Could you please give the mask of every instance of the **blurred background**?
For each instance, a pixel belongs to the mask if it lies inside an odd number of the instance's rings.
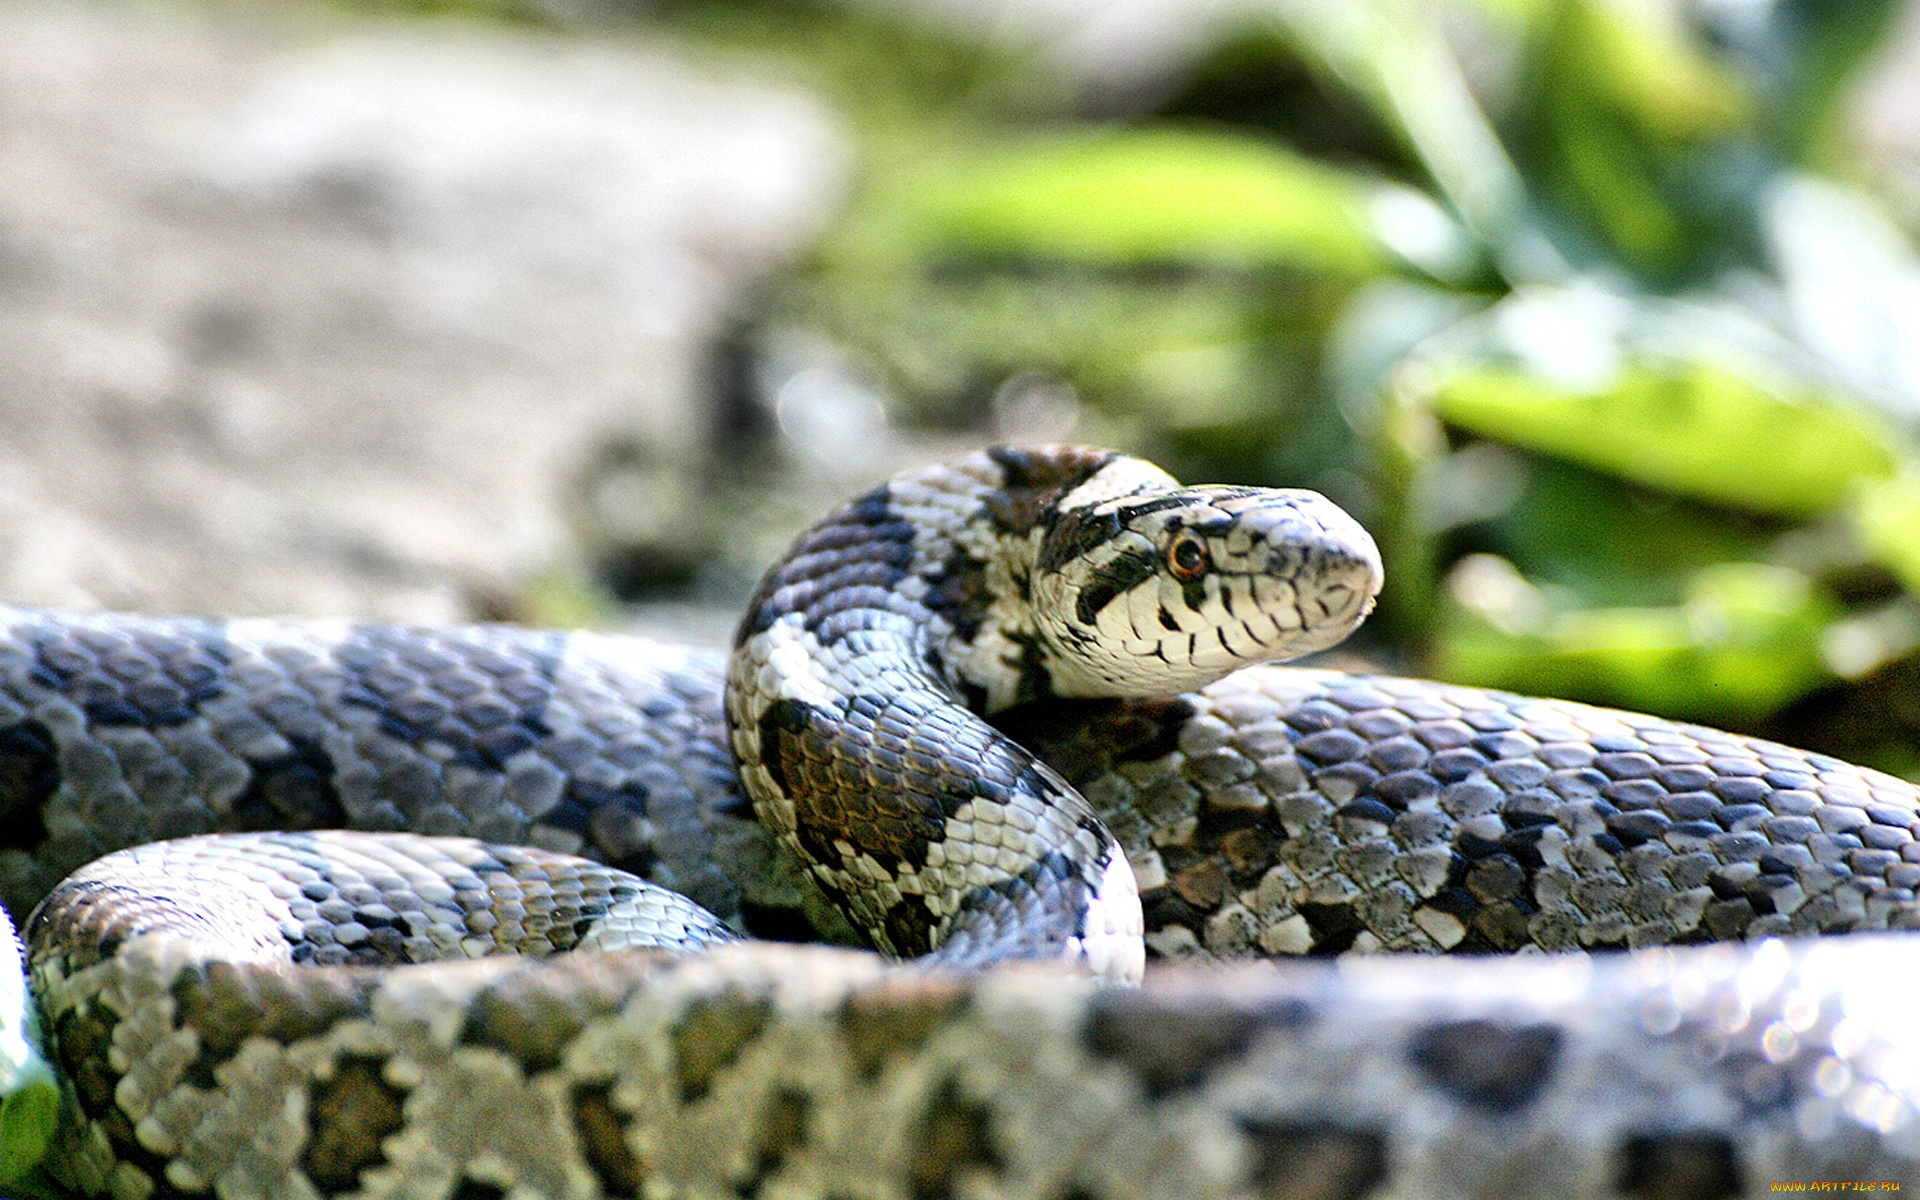
[[[1390,580],[1378,616],[1333,662],[1631,707],[1741,728],[1920,776],[1920,75],[1920,8],[1891,0],[790,0],[431,0],[418,4],[0,2],[0,601],[65,607],[584,623],[720,640],[758,571],[812,515],[898,468],[995,439],[1074,438],[1143,453],[1187,479],[1314,486],[1350,507],[1380,538]]]

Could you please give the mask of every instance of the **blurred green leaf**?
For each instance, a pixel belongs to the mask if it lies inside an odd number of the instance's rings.
[[[1695,139],[1730,129],[1750,111],[1750,99],[1739,78],[1698,51],[1673,24],[1652,15],[1660,10],[1598,0],[1571,0],[1561,6],[1562,19],[1552,34],[1562,43],[1554,49],[1570,69],[1578,67],[1592,86],[1587,96],[1595,101],[1608,102],[1642,128],[1674,139]]]
[[[1367,275],[1393,268],[1400,260],[1391,241],[1395,228],[1381,229],[1379,198],[1388,195],[1387,220],[1426,222],[1418,236],[1452,254],[1448,239],[1457,237],[1440,211],[1413,194],[1364,179],[1257,139],[1203,130],[1164,127],[1073,136],[1041,137],[959,167],[922,176],[890,198],[902,227],[912,240],[936,252],[968,252],[998,258],[1118,265],[1169,263],[1232,265],[1285,264],[1344,274]]]
[[[1835,136],[1849,100],[1849,87],[1860,67],[1882,47],[1888,31],[1905,7],[1899,0],[1778,0],[1757,32],[1758,52],[1751,55],[1755,74],[1767,78],[1770,104],[1761,116],[1778,142],[1795,161],[1835,167],[1845,156],[1845,136]]]
[[[1862,490],[1853,511],[1854,527],[1862,546],[1873,559],[1886,567],[1909,593],[1920,597],[1920,474],[1911,469],[1894,478],[1878,482]]]
[[[792,291],[805,321],[822,328],[868,372],[884,382],[903,412],[926,424],[965,428],[977,425],[982,405],[1012,376],[1042,372],[1066,382],[1097,413],[1116,422],[1081,426],[1078,436],[1122,441],[1204,426],[1229,426],[1244,449],[1256,452],[1294,404],[1310,394],[1311,374],[1324,330],[1345,290],[1340,283],[1314,273],[1218,271],[1122,272],[1059,264],[1014,270],[950,268],[907,262],[883,268],[853,258],[821,277],[818,288]]]
[[[1461,531],[1461,540],[1472,548],[1489,550],[1512,561],[1529,579],[1568,590],[1582,607],[1679,603],[1700,570],[1721,562],[1764,559],[1779,531],[1776,523],[1743,519],[1733,513],[1644,489],[1563,460],[1530,455],[1490,443],[1475,443],[1448,460],[1497,478],[1478,487],[1482,494],[1502,487],[1499,476],[1509,476],[1510,501]],[[1457,465],[1449,474],[1465,473]]]
[[[1751,723],[1834,679],[1820,653],[1822,635],[1842,614],[1837,602],[1799,571],[1751,563],[1723,563],[1694,576],[1683,603],[1674,606],[1557,610],[1550,593],[1541,593],[1500,559],[1467,559],[1450,579],[1452,595],[1435,665],[1447,679],[1516,691],[1576,697],[1594,702],[1720,722]]]
[[[1893,441],[1872,417],[1825,391],[1789,381],[1764,382],[1709,361],[1666,361],[1650,358],[1624,363],[1593,387],[1579,388],[1556,384],[1516,365],[1470,362],[1438,368],[1427,389],[1433,409],[1445,420],[1470,431],[1557,456],[1676,494],[1764,513],[1807,517],[1842,505],[1856,477],[1889,475],[1900,458]]]
[[[4,910],[0,910],[0,1184],[18,1184],[42,1160],[56,1132],[60,1108],[59,1087],[51,1066],[42,1055],[40,1030],[15,929]]]
[[[1598,240],[1601,255],[1622,261],[1643,277],[1667,283],[1717,268],[1729,248],[1745,253],[1740,225],[1751,202],[1744,189],[1726,186],[1741,175],[1720,143],[1739,142],[1753,103],[1742,78],[1701,51],[1666,8],[1586,0],[1561,0],[1548,6],[1525,41],[1514,97],[1502,124],[1515,160],[1564,238]]]

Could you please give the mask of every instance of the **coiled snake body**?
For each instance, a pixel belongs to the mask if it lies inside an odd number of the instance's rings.
[[[54,1168],[67,1187],[119,1195],[483,1197],[1734,1196],[1795,1182],[1920,1184],[1920,941],[1912,932],[1780,941],[1751,938],[1920,928],[1920,808],[1911,785],[1814,754],[1648,717],[1399,679],[1237,664],[1330,645],[1363,616],[1379,580],[1370,541],[1310,494],[1177,487],[1145,463],[1072,448],[990,451],[896,480],[830,516],[767,578],[744,619],[723,700],[717,656],[595,635],[5,614],[0,656],[0,893],[14,914],[53,891],[29,923],[35,987],[72,1102]],[[1138,927],[1156,956],[1221,959],[1368,951],[1569,951],[1516,957],[1155,966],[1137,990],[1091,978],[1138,973]],[[263,828],[402,830],[499,842],[301,832],[143,848],[59,878],[113,848],[184,834]],[[908,970],[854,949],[729,942],[739,934],[865,941],[933,963]],[[574,852],[634,871],[705,906],[699,913]],[[1125,699],[1137,658],[1158,664],[1148,697]]]

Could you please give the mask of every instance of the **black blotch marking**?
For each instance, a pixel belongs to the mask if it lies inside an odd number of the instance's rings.
[[[147,1149],[137,1138],[131,1121],[118,1107],[114,1093],[120,1078],[110,1065],[115,1020],[91,1006],[63,1013],[51,1030],[53,1050],[80,1109],[109,1138],[118,1157],[164,1187],[167,1159]]]
[[[992,938],[1004,937],[1011,928],[1007,914],[1031,908],[1035,897],[1069,895],[1077,918],[1071,928],[1049,928],[1049,935],[1062,941],[1084,936],[1085,906],[1082,902],[1091,889],[1077,865],[1062,852],[1051,851],[1038,857],[1018,874],[971,889],[947,928],[949,940],[966,931]],[[933,932],[943,919],[922,896],[906,896],[886,910],[879,933],[886,939],[883,948],[902,958],[918,957],[933,951]]]
[[[788,612],[800,612],[812,628],[835,612],[860,607],[875,597],[886,595],[906,573],[919,531],[892,510],[888,485],[881,485],[838,509],[798,539],[788,554],[765,575],[750,597],[734,641],[735,648],[768,629]]]
[[[52,1041],[81,1111],[91,1120],[104,1121],[117,1115],[114,1093],[119,1077],[109,1066],[114,1022],[104,1010],[97,1011],[90,1007],[66,1010],[55,1022]],[[125,1135],[131,1139],[129,1127]]]
[[[1607,830],[1624,848],[1632,848],[1657,838],[1672,825],[1670,818],[1656,811],[1639,810],[1611,813],[1604,818]]]
[[[1177,926],[1197,931],[1213,910],[1195,904],[1180,895],[1170,886],[1143,891],[1141,898],[1144,926],[1148,934]],[[1159,957],[1149,943],[1149,958]]]
[[[351,821],[334,783],[335,764],[318,739],[301,735],[285,734],[289,749],[281,755],[246,760],[250,774],[247,786],[233,804],[234,828],[247,831],[296,830],[347,827]]]
[[[675,1058],[676,1079],[681,1103],[690,1105],[705,1096],[718,1076],[738,1059],[766,1026],[772,1012],[768,1001],[740,996],[717,995],[694,1000],[674,1026],[671,1035]]]
[[[66,697],[82,709],[90,722],[103,726],[161,728],[182,725],[197,715],[199,705],[220,693],[230,655],[220,621],[179,618],[164,621],[116,617],[49,620],[34,628],[27,639],[34,652],[33,681]]]
[[[1207,580],[1212,573],[1209,569],[1192,578],[1179,581],[1183,598],[1189,611],[1199,613],[1204,611],[1207,603]]]
[[[1750,878],[1745,884],[1743,890],[1754,911],[1760,915],[1772,914],[1777,911],[1775,890],[1795,887],[1797,881],[1793,872],[1774,875],[1763,874]]]
[[[739,1195],[746,1200],[753,1200],[767,1181],[778,1172],[789,1154],[805,1145],[809,1137],[812,1101],[806,1093],[793,1088],[778,1088],[769,1098],[759,1116],[757,1143],[750,1177],[739,1186]]]
[[[1095,995],[1081,1039],[1090,1054],[1125,1066],[1139,1078],[1149,1098],[1156,1100],[1201,1085],[1217,1065],[1238,1059],[1262,1028],[1296,1026],[1311,1015],[1304,1002],[1283,1000],[1264,1010],[1236,1007],[1196,997],[1183,1007],[1153,1013],[1155,1020],[1145,1020],[1146,1007],[1134,993],[1104,992]]]
[[[385,1164],[384,1141],[404,1127],[406,1091],[387,1082],[382,1073],[383,1059],[345,1056],[336,1064],[331,1078],[311,1084],[308,1106],[310,1135],[300,1163],[308,1178],[323,1194],[342,1194],[358,1189],[362,1172]]]
[[[1479,1108],[1502,1113],[1515,1111],[1531,1102],[1551,1080],[1558,1065],[1563,1035],[1559,1029],[1547,1024],[1503,1025],[1483,1019],[1437,1023],[1420,1030],[1410,1041],[1407,1052],[1409,1061],[1432,1081],[1463,1102]]]
[[[1115,452],[1079,447],[1069,447],[1048,451],[1039,451],[1019,445],[997,444],[987,448],[986,455],[1006,473],[1006,486],[1013,489],[1072,489],[1085,481],[1119,456]]]
[[[504,1200],[508,1194],[504,1188],[492,1183],[476,1180],[470,1177],[463,1177],[459,1185],[450,1196],[448,1200]]]
[[[1395,810],[1387,804],[1372,795],[1361,795],[1336,810],[1336,816],[1344,819],[1390,826],[1395,818]]]
[[[734,634],[730,649],[737,649],[756,636],[765,632],[776,622],[784,609],[770,602],[757,590]]]
[[[1119,534],[1123,525],[1117,512],[1098,513],[1085,509],[1052,513],[1036,559],[1036,570],[1049,572],[1107,542]]]
[[[1365,926],[1351,904],[1301,903],[1297,908],[1299,914],[1308,924],[1313,936],[1313,945],[1307,954],[1314,957],[1334,956],[1349,950]]]
[[[984,686],[965,680],[959,680],[957,688],[964,707],[977,714],[987,710],[990,700],[989,692]]]
[[[740,918],[745,932],[753,939],[786,942],[812,942],[824,940],[802,909],[765,905],[742,899],[740,906]]]
[[[1050,674],[1046,667],[1047,650],[1038,633],[1006,630],[1007,639],[1018,649],[1017,674],[1018,681],[1011,703],[1024,704],[1047,700],[1053,696]],[[976,707],[972,711],[979,712],[980,708]]]
[[[1094,623],[1099,613],[1123,593],[1154,577],[1159,572],[1159,560],[1151,554],[1130,552],[1119,555],[1095,571],[1081,591],[1076,604],[1076,618],[1080,623],[1090,625]]]
[[[956,636],[963,642],[972,642],[981,628],[992,596],[987,580],[986,563],[957,547],[941,564],[928,583],[929,589],[924,602],[931,612],[945,617],[954,628]]]
[[[1465,826],[1457,827],[1453,839],[1454,850],[1470,861],[1476,862],[1495,857],[1512,858],[1505,851],[1499,837],[1488,837]]]
[[[637,1195],[646,1175],[625,1138],[627,1119],[613,1104],[610,1084],[589,1084],[576,1087],[570,1096],[574,1128],[580,1137],[583,1155],[608,1196]]]
[[[1086,814],[1077,818],[1075,823],[1078,830],[1088,835],[1096,841],[1104,843],[1110,840],[1110,836],[1097,818],[1090,814]],[[1048,794],[1059,797],[1061,792],[1056,788],[1048,788]],[[1104,857],[1099,866],[1104,867],[1108,859]],[[1034,773],[1037,777],[1040,773],[1036,766]]]
[[[810,733],[821,715],[818,709],[800,700],[783,698],[770,703],[758,721],[761,750],[761,765],[769,772],[778,788],[791,797],[790,780],[784,764],[784,742],[788,739],[802,737]]]
[[[939,918],[922,897],[906,897],[887,910],[882,922],[882,932],[892,953],[903,958],[914,958],[928,953],[933,949],[932,932]],[[956,921],[963,921],[968,914],[964,907],[956,917]],[[995,885],[991,890],[1000,890],[1006,885]]]
[[[1706,875],[1705,882],[1717,898],[1723,900],[1737,899],[1746,894],[1745,884],[1740,876],[1729,871],[1728,867],[1722,865],[1711,868]]]
[[[1268,1120],[1245,1117],[1238,1119],[1252,1156],[1252,1180],[1261,1195],[1296,1200],[1358,1200],[1386,1183],[1388,1170],[1387,1137],[1382,1130],[1294,1120]]]
[[[1451,885],[1443,887],[1433,896],[1422,903],[1421,908],[1449,915],[1461,921],[1463,926],[1480,905],[1457,881]],[[1455,855],[1457,873],[1459,859]]]
[[[832,524],[853,525],[871,528],[882,528],[899,523],[899,519],[891,508],[889,486],[882,484],[846,504]]]
[[[1090,479],[1118,456],[1110,452],[1069,448],[1039,453],[1015,447],[993,447],[987,452],[1007,475],[1003,486],[983,496],[987,514],[1001,534],[1023,535],[1037,527],[1046,529],[1039,560],[1043,570],[1049,561],[1057,562],[1047,545],[1064,522],[1070,524],[1084,519],[1084,511],[1063,512],[1056,506],[1060,498]]]
[[[911,1057],[925,1042],[967,1008],[968,994],[953,981],[930,978],[917,982],[911,992],[904,989],[853,993],[843,1002],[835,1018],[843,1046],[862,1080],[876,1080],[890,1061]]]
[[[217,1071],[238,1053],[247,1039],[260,1038],[286,1045],[329,1032],[341,1022],[364,1015],[368,1008],[362,989],[372,984],[368,977],[305,971],[278,973],[214,962],[183,970],[170,988],[180,1025],[198,1033],[198,1053],[182,1070],[185,1080],[206,1089],[220,1088]]]
[[[59,787],[60,775],[56,746],[51,730],[35,719],[0,729],[0,847],[37,851],[46,839],[43,806]]]
[[[1735,1146],[1723,1135],[1701,1132],[1695,1133],[1641,1134],[1630,1137],[1619,1150],[1617,1185],[1621,1194],[1641,1200],[1720,1200],[1745,1193]]]
[[[458,1039],[462,1044],[498,1050],[530,1073],[558,1068],[567,1048],[591,1014],[578,997],[563,998],[538,982],[537,973],[522,971],[477,994],[467,1007]],[[591,916],[583,922],[591,925]]]
[[[1077,864],[1061,851],[1049,851],[1039,857],[1014,879],[1002,884],[990,885],[987,890],[1012,892],[1016,888],[1034,887],[1042,878],[1069,882],[1081,879],[1081,871]],[[1080,828],[1100,834],[1100,828],[1089,819],[1079,821]],[[1076,936],[1085,930],[1075,929]]]
[[[1073,906],[1078,915],[1071,928],[1063,932],[1070,937],[1085,937],[1087,933],[1087,907],[1084,900],[1092,893],[1092,886],[1078,864],[1061,851],[1047,851],[1026,866],[1019,874],[973,890],[972,895],[982,898],[981,908],[995,908],[1000,901],[1009,906],[1018,906],[1034,895],[1056,895],[1065,889],[1081,893]],[[1107,833],[1091,818],[1083,818],[1078,827],[1103,840]],[[1095,875],[1106,866],[1106,855],[1088,868]]]
[[[611,787],[588,781],[577,773],[570,773],[560,799],[537,819],[537,824],[570,832],[586,838],[610,866],[650,879],[661,857],[652,840],[636,837],[634,831],[648,828],[646,821],[652,796],[646,785],[636,779],[626,779]],[[716,815],[751,819],[751,809],[730,792],[713,808]]]
[[[957,1194],[956,1177],[962,1171],[998,1172],[1005,1165],[990,1136],[990,1115],[985,1107],[970,1100],[955,1078],[949,1075],[933,1090],[907,1142],[917,1150],[908,1165],[909,1194],[916,1200],[945,1200]]]
[[[795,607],[803,616],[803,628],[814,634],[823,645],[834,645],[849,625],[848,615],[875,609],[918,614],[921,605],[901,599],[898,586],[910,575],[918,531],[914,526],[898,518],[862,530],[858,541],[837,537],[824,553],[816,553],[804,542],[792,563],[797,572],[808,578],[809,586],[795,597]],[[867,621],[856,616],[851,621],[851,628],[867,629]]]

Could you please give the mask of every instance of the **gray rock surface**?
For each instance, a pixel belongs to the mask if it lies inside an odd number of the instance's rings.
[[[807,94],[697,67],[631,35],[593,40],[493,33],[458,24],[210,14],[68,1],[0,4],[0,597],[0,602],[83,608],[353,615],[432,621],[472,616],[473,602],[571,555],[566,499],[577,475],[610,441],[642,444],[661,461],[695,458],[707,424],[696,397],[700,356],[745,293],[804,246],[838,204],[849,152],[832,114]]]

